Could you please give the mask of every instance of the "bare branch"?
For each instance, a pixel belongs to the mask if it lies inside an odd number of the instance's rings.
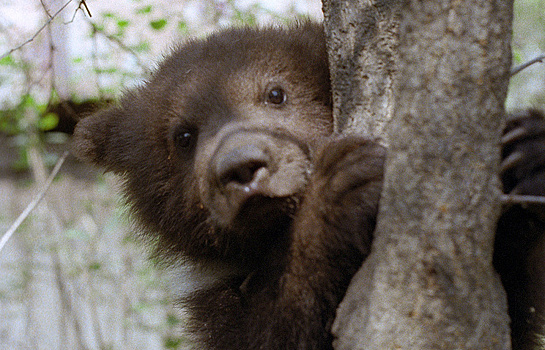
[[[4,247],[13,234],[21,224],[28,216],[36,206],[43,198],[51,185],[54,179],[60,170],[61,167],[69,153],[68,151],[65,151],[59,159],[55,165],[51,173],[47,179],[43,188],[33,200],[25,209],[11,226],[2,237],[0,240],[0,253]]]
[[[523,205],[527,204],[540,205],[544,205],[545,207],[545,196],[518,195],[504,194],[501,197],[501,203],[504,205],[519,204]]]
[[[81,0],[79,5],[77,9],[82,8],[82,4],[83,6],[87,12],[90,18],[91,16],[92,18],[92,15],[85,1],[86,0]]]
[[[52,17],[46,5],[43,0],[40,0],[41,5],[48,17],[48,18],[52,18]]]
[[[107,39],[115,44],[124,51],[128,53],[134,57],[138,66],[143,69],[144,72],[148,72],[150,70],[147,66],[133,50],[125,44],[118,38],[112,35],[108,34],[101,29],[94,23],[89,21],[89,23],[92,27],[93,33],[97,33],[103,36]]]
[[[0,58],[1,59],[20,49],[21,48],[34,40],[52,21],[74,0],[68,0],[59,10],[44,23],[32,37],[23,43],[16,47],[1,55]]]
[[[543,55],[541,55],[533,59],[518,66],[513,68],[510,73],[511,77],[517,74],[524,69],[538,62],[542,64],[544,59],[545,61],[545,54]]]
[[[63,23],[65,24],[69,24],[73,22],[77,14],[78,10],[80,10],[85,13],[86,11],[89,16],[90,19],[92,16],[92,15],[85,1],[86,0],[80,0],[79,4],[77,8],[74,12],[72,17],[70,20],[70,21]]]

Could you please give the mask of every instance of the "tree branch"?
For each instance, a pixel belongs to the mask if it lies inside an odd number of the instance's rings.
[[[525,205],[529,204],[538,205],[544,205],[545,207],[545,197],[543,196],[518,195],[503,194],[500,198],[503,205],[518,204]]]
[[[145,73],[149,73],[149,69],[135,52],[131,48],[126,45],[118,38],[112,35],[108,34],[103,30],[99,28],[96,24],[89,21],[89,25],[90,24],[93,30],[93,34],[97,33],[103,36],[110,41],[117,45],[119,48],[133,56],[136,61],[137,65],[142,68]]]
[[[65,151],[56,163],[43,188],[33,200],[25,209],[11,226],[2,237],[0,240],[0,253],[4,247],[13,234],[21,224],[28,216],[33,210],[36,206],[43,198],[51,185],[54,179],[60,170],[61,167],[69,153],[68,151]]]
[[[536,63],[543,63],[543,60],[545,60],[545,54],[543,55],[541,55],[529,61],[519,65],[516,67],[512,68],[511,72],[510,73],[511,77],[517,74],[524,69]]]
[[[68,0],[60,9],[51,16],[45,7],[44,8],[48,17],[49,17],[47,21],[41,26],[33,36],[21,44],[5,53],[0,55],[0,59],[1,59],[20,49],[24,46],[35,40],[35,39],[55,18],[74,0]],[[78,8],[80,10],[82,2],[90,15],[90,13],[84,1],[81,1]]]
[[[74,0],[70,0],[64,4],[54,15],[49,17],[49,18],[38,30],[32,37],[18,46],[5,53],[0,56],[0,60],[1,59],[20,49],[21,48],[34,40],[60,13]]]

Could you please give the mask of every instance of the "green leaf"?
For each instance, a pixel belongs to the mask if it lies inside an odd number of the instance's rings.
[[[512,52],[513,58],[513,63],[516,64],[521,64],[523,60],[522,59],[521,53],[520,50],[513,50],[513,54]]]
[[[178,26],[178,30],[182,32],[183,33],[187,33],[188,31],[188,26],[187,22],[183,21],[179,21]]]
[[[13,59],[11,55],[8,55],[0,59],[0,65],[9,66],[15,65],[15,61]]]
[[[180,319],[174,315],[169,314],[168,316],[167,314],[167,319],[166,321],[169,326],[174,326],[180,324]]]
[[[136,10],[136,14],[147,14],[151,12],[152,10],[152,5],[148,5],[148,6],[143,7]]]
[[[166,25],[167,24],[167,20],[165,19],[160,19],[158,20],[152,21],[150,22],[150,26],[155,30],[159,30],[163,29]]]
[[[29,107],[33,108],[37,106],[37,104],[34,98],[34,97],[29,94],[27,94],[22,98],[20,106],[23,107]]]
[[[47,113],[38,120],[37,126],[39,130],[46,131],[54,129],[58,124],[59,122],[59,118],[57,114],[53,113]]]
[[[150,43],[146,42],[142,42],[137,45],[131,46],[131,49],[137,52],[149,52],[150,50]]]
[[[104,32],[105,30],[105,26],[102,24],[95,24],[94,26],[91,30],[89,35],[92,36],[95,34],[95,30],[97,32]]]
[[[121,28],[125,28],[131,23],[127,20],[118,20],[117,23],[118,27]]]
[[[101,267],[101,263],[97,262],[94,262],[90,263],[88,267],[90,271],[96,271],[100,270],[102,266]]]
[[[11,164],[11,168],[16,171],[22,171],[27,170],[29,169],[29,165],[28,154],[25,149],[24,150],[21,146],[18,151],[19,155],[16,161]]]
[[[21,133],[21,129],[18,124],[16,119],[12,117],[5,117],[1,115],[0,116],[0,131],[1,131],[9,135],[15,135]]]
[[[163,346],[167,349],[178,349],[181,344],[182,340],[180,338],[174,337],[165,337],[163,341]]]

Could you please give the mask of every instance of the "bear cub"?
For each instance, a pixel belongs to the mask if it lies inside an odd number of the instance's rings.
[[[306,22],[286,28],[237,28],[220,31],[205,39],[190,41],[174,50],[143,85],[126,93],[117,105],[81,120],[75,129],[73,149],[78,157],[120,175],[123,179],[126,200],[149,242],[165,261],[189,273],[178,298],[190,312],[189,331],[200,349],[332,349],[331,324],[351,278],[369,253],[381,189],[385,149],[372,141],[358,137],[333,135],[332,105],[325,39],[321,25]],[[527,342],[526,335],[536,330],[532,322],[544,315],[543,298],[535,291],[528,256],[536,250],[542,240],[543,222],[529,210],[513,207],[505,212],[499,227],[495,263],[508,290],[515,342]],[[505,136],[504,182],[510,192],[542,194],[545,187],[545,122],[538,112],[525,112],[514,117]]]

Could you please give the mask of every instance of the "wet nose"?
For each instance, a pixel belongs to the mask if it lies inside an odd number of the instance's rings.
[[[215,171],[218,182],[225,187],[230,185],[239,186],[249,186],[256,178],[256,174],[262,169],[267,169],[270,162],[270,158],[263,149],[256,145],[249,144],[237,147],[223,154],[216,162]]]

